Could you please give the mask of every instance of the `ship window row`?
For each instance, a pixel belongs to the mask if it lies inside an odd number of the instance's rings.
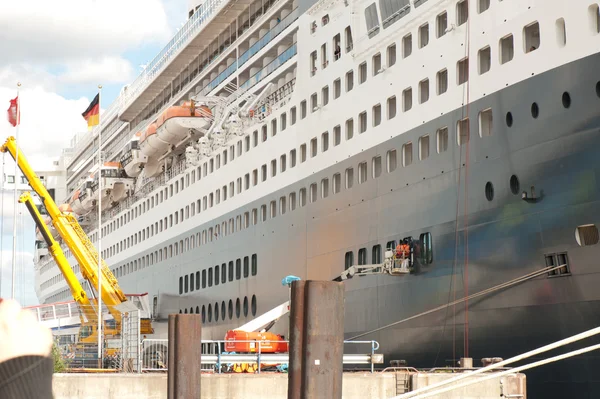
[[[321,44],[319,51],[315,50],[310,53],[309,68],[310,66],[310,75],[313,76],[318,72],[318,65],[322,70],[328,67],[330,58],[334,62],[340,59],[343,53],[342,48],[341,33],[336,33],[333,37],[330,47],[327,42]],[[344,43],[345,53],[350,52],[353,48],[352,30],[350,26],[347,26],[344,30]]]
[[[188,308],[180,309],[178,313],[189,314],[202,314],[202,324],[230,320],[234,320],[234,302],[230,299],[226,305],[225,301],[218,302],[206,304],[203,304],[201,308],[198,306],[194,307],[190,307],[188,313]],[[256,316],[257,310],[257,302],[256,295],[253,294],[249,302],[247,295],[243,298],[243,302],[239,297],[235,301],[235,318],[238,319],[248,317],[249,313],[253,316]]]
[[[418,262],[422,265],[428,265],[433,263],[433,252],[432,235],[428,232],[420,234],[418,241],[411,236],[396,240],[394,239],[387,241],[383,250],[386,251],[395,251],[397,244],[405,240],[407,240],[412,243],[414,253]],[[353,250],[347,251],[344,255],[344,269],[346,270],[355,265],[377,265],[382,263],[384,259],[384,255],[382,252],[382,244],[376,244],[370,247],[371,256],[369,259],[369,248],[365,247],[357,249],[357,260],[355,258]]]
[[[523,30],[525,47],[532,51],[538,48],[540,43],[538,21],[526,26]],[[478,68],[480,74],[489,71],[491,56],[490,48],[486,47],[478,52]],[[469,59],[458,60],[456,67],[457,75],[457,84],[463,84],[468,80],[469,68]],[[436,91],[439,96],[448,90],[448,69],[443,69],[436,74]],[[419,103],[426,103],[430,97],[430,79],[423,79],[418,83],[417,93]],[[203,199],[204,209],[220,202],[223,193],[223,200],[227,200],[227,186]],[[491,135],[491,111],[485,111],[480,116],[480,136]],[[413,87],[402,90],[402,110],[406,112],[413,108]],[[469,124],[466,120],[459,123],[459,134],[457,139],[460,145],[467,141],[469,136]],[[505,37],[500,41],[501,60],[511,58],[514,54]],[[387,99],[387,118],[391,119],[396,116],[396,96]],[[428,156],[429,148],[429,138],[422,138],[419,144],[420,160]],[[372,111],[373,127],[378,126],[381,122],[381,105],[375,105]],[[358,117],[359,134],[367,130],[367,114],[365,110]],[[437,144],[438,152],[442,152],[446,147],[444,140],[445,131],[437,131]],[[388,47],[388,64],[395,62],[395,44]],[[346,81],[347,91],[352,89],[353,71],[346,73]],[[353,134],[353,120],[347,120],[346,124],[347,130],[346,137],[351,138]],[[313,111],[319,108],[317,93],[311,95],[311,107]],[[362,81],[366,80],[366,63],[362,63],[359,67],[359,75]],[[118,219],[105,228],[105,235],[111,232],[120,224]],[[142,213],[151,200],[147,199],[144,204],[138,205],[133,211],[137,217],[138,209]],[[328,102],[329,91],[327,86],[321,92],[323,105]],[[182,176],[180,181],[175,182],[175,195],[184,187],[184,180]],[[337,79],[334,83],[334,100],[339,94],[341,81]],[[261,138],[263,142],[268,138],[267,125],[262,125],[261,130]],[[277,119],[271,119],[271,135],[275,135],[277,131]],[[267,176],[267,165],[262,165],[261,170],[261,181],[265,181]],[[164,188],[164,197],[169,198],[169,192],[173,196],[173,183],[168,188]],[[252,186],[256,185],[258,181],[258,173],[255,169],[252,173]],[[304,100],[301,104],[301,118],[306,117],[306,103]],[[258,144],[258,131],[253,131],[253,147]],[[280,116],[281,122],[281,129],[284,130],[286,125],[285,113]],[[316,150],[315,139],[311,143],[311,157],[315,156]],[[275,161],[271,161],[272,171],[270,176],[276,176]],[[291,124],[295,122],[295,106],[289,111],[292,115]],[[376,67],[380,61],[380,55],[376,54],[373,59]],[[562,23],[556,25],[559,30],[558,37],[562,37],[560,30],[564,25],[564,19]],[[334,144],[339,142],[339,128],[337,128]],[[242,191],[241,178],[238,178],[238,193]],[[248,173],[245,177],[246,188],[250,187]],[[234,182],[230,186],[230,196],[234,195]],[[233,160],[235,156],[232,145],[229,157]],[[220,154],[217,154],[216,163],[220,168]],[[328,139],[324,138],[324,152],[328,144]],[[134,243],[144,239],[139,236],[134,238]],[[223,150],[223,159],[227,159],[227,150]],[[210,163],[212,171],[215,160],[211,158]],[[186,182],[189,186],[190,175],[186,175]],[[412,158],[407,158],[404,164],[412,162]],[[207,163],[204,163],[204,175],[206,175]],[[175,224],[179,222],[180,217],[176,215]],[[598,15],[598,11],[595,7],[593,15]],[[197,175],[200,176],[200,167],[197,167]],[[242,144],[241,140],[237,143],[241,150]],[[194,171],[192,171],[192,183],[194,180]],[[408,35],[402,41],[406,43]],[[169,222],[172,226],[172,215]],[[127,222],[130,218],[124,214],[126,218]],[[160,196],[162,201],[163,191]]]
[[[219,265],[179,277],[179,294],[197,291],[201,289],[231,282],[252,276],[256,276],[258,271],[258,266],[257,255],[253,254],[251,257],[247,256],[235,260],[235,264],[233,260]]]

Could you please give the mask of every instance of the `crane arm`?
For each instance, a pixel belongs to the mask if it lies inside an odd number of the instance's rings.
[[[28,192],[24,192],[19,198],[19,202],[23,203],[30,213],[40,232],[48,246],[48,251],[52,256],[66,281],[71,291],[72,296],[80,308],[88,323],[93,323],[97,321],[97,315],[86,293],[69,264],[60,246],[52,236],[47,225],[45,224],[39,211],[33,201],[32,195]]]
[[[118,285],[116,278],[99,255],[92,243],[75,218],[71,215],[62,213],[39,178],[35,173],[19,148],[14,137],[9,137],[0,148],[0,152],[4,153],[8,152],[16,161],[16,154],[18,150],[18,166],[25,177],[44,205],[56,229],[73,254],[79,265],[83,276],[93,287],[97,287],[99,276],[97,272],[99,259],[101,261],[102,289],[99,294],[115,320],[120,323],[121,314],[114,306],[126,303],[127,299],[123,292]]]

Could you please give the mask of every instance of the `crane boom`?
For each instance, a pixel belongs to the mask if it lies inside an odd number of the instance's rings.
[[[53,237],[48,227],[44,222],[40,213],[33,201],[32,195],[28,192],[24,192],[18,200],[25,205],[30,213],[40,232],[48,246],[48,250],[55,261],[58,267],[65,279],[71,291],[72,296],[78,305],[81,311],[87,320],[86,323],[93,323],[97,322],[97,314],[84,289],[81,285],[75,274],[71,268],[60,246]],[[82,317],[82,325],[84,321]]]
[[[16,155],[18,149],[18,166],[21,171],[28,181],[31,187],[39,197],[51,218],[53,225],[73,254],[79,265],[82,274],[93,287],[98,287],[98,279],[97,266],[100,259],[102,278],[102,290],[99,294],[117,323],[121,322],[121,313],[117,306],[124,305],[128,302],[115,277],[106,264],[100,257],[94,246],[73,215],[62,213],[29,163],[18,146],[14,137],[9,137],[0,148],[0,152],[9,153],[17,162]],[[132,306],[124,306],[130,310]]]

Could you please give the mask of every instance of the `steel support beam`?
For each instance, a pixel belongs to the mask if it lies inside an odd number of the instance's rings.
[[[343,283],[330,281],[304,281],[300,280],[292,283],[290,310],[290,358],[288,376],[288,399],[311,399],[315,398],[342,399],[342,391],[344,314],[344,288]]]
[[[201,398],[201,315],[197,314],[169,314],[168,331],[168,399],[178,399]]]

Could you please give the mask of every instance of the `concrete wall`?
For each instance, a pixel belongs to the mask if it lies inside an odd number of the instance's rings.
[[[167,399],[167,374],[147,374],[137,375],[115,374],[54,374],[54,399]],[[264,373],[260,375],[256,374],[206,374],[202,376],[202,398],[209,399],[233,399],[237,398],[252,399],[287,399],[287,374],[274,374]],[[343,399],[353,399],[388,398],[394,396],[396,392],[396,374],[345,373],[343,381]]]

